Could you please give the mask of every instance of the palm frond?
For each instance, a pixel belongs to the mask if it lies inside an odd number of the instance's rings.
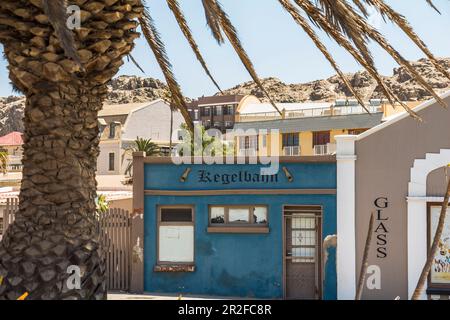
[[[374,78],[384,94],[393,106],[397,101],[411,116],[417,119],[420,119],[415,112],[414,112],[405,104],[395,96],[385,83],[376,68],[373,61],[367,60],[364,57],[357,48],[353,47],[352,43],[346,38],[342,32],[329,23],[326,17],[315,5],[308,1],[295,0],[296,3],[305,11],[312,21],[313,21],[339,44],[351,54],[358,63],[366,69],[373,78]]]
[[[290,13],[293,18],[304,30],[312,40],[316,46],[330,63],[335,70],[343,81],[347,87],[356,98],[362,107],[369,113],[370,112],[366,107],[364,102],[362,98],[356,91],[347,78],[341,70],[333,58],[312,28],[307,22],[301,15],[299,11],[293,6],[289,0],[279,0],[282,6]]]
[[[368,47],[369,38],[365,33],[361,32],[357,19],[358,15],[356,11],[348,2],[348,0],[316,0],[316,5],[323,13],[330,24],[347,36],[349,40],[353,42],[363,56],[370,64],[374,64],[372,55]],[[304,2],[310,2],[309,0]]]
[[[216,81],[213,77],[201,53],[189,27],[182,11],[177,0],[167,0],[167,4],[174,15],[180,29],[187,40],[197,59],[199,61],[205,72],[217,88],[222,94],[222,90]]]
[[[369,5],[373,6],[378,9],[381,15],[389,18],[391,22],[395,23],[424,53],[433,64],[437,70],[450,79],[450,75],[448,71],[442,66],[431,52],[426,45],[415,32],[404,16],[400,14],[382,0],[363,0]]]
[[[441,14],[441,13],[438,9],[434,4],[432,1],[433,0],[426,0],[429,5],[436,11],[440,14]]]
[[[43,0],[43,5],[44,11],[54,29],[61,46],[67,56],[73,60],[81,67],[82,65],[76,48],[74,39],[73,34],[69,29],[66,24],[67,20],[67,0]]]
[[[214,38],[215,38],[219,45],[224,43],[224,39],[222,33],[220,25],[220,19],[217,15],[216,11],[211,7],[212,3],[206,0],[202,0],[203,7],[205,12],[205,16],[207,23],[207,25],[211,31]]]
[[[145,74],[145,71],[143,69],[136,60],[131,54],[128,54],[127,56],[128,60],[132,62],[141,72]]]
[[[252,78],[255,83],[268,99],[278,113],[282,114],[269,94],[262,84],[248,55],[243,47],[239,38],[236,30],[225,11],[222,8],[219,2],[215,0],[204,0],[208,5],[218,19],[221,28],[233,47],[238,56]]]
[[[384,36],[372,27],[369,24],[364,25],[364,30],[374,41],[378,43],[381,47],[386,52],[400,65],[406,68],[410,74],[414,79],[416,81],[434,97],[436,101],[444,107],[447,107],[447,105],[431,86],[412,66],[409,61],[404,58],[385,38]]]
[[[179,85],[172,71],[172,66],[169,60],[163,43],[152,18],[147,8],[146,7],[143,13],[139,20],[140,25],[142,29],[143,34],[149,45],[165,78],[171,94],[172,103],[178,108],[185,120],[190,130],[194,130],[193,122],[189,113],[182,93]]]

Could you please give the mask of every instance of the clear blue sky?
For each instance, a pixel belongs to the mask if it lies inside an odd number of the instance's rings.
[[[261,77],[275,76],[287,83],[300,83],[328,77],[335,73],[304,33],[283,10],[277,0],[221,0],[223,5],[239,32],[240,37],[258,72]],[[178,28],[175,21],[168,8],[165,0],[152,0],[147,2],[154,18],[166,44],[168,54],[174,66],[174,70],[185,95],[189,97],[212,94],[217,91],[206,77]],[[232,49],[228,44],[219,47],[211,36],[206,26],[204,15],[200,0],[179,0],[206,61],[222,88],[227,88],[251,79],[248,75]],[[450,0],[433,0],[443,14],[439,15],[427,5],[425,0],[386,0],[390,5],[406,16],[420,36],[437,56],[450,57]],[[150,50],[143,40],[138,39],[133,55],[147,73],[142,74],[133,64],[126,62],[119,74],[147,76],[163,79]],[[407,59],[416,60],[424,56],[392,23],[385,24],[374,14],[372,21]],[[324,41],[345,72],[354,72],[361,68],[336,43],[323,36]],[[382,74],[390,75],[396,63],[376,46],[372,46],[377,65]],[[0,57],[0,96],[11,95],[12,91],[9,83],[5,61]]]

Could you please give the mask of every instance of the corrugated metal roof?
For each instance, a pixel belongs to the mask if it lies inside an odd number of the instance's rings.
[[[243,122],[235,123],[234,129],[238,129],[249,130],[247,129],[264,130],[279,129],[281,133],[307,131],[324,131],[334,129],[348,129],[371,128],[381,123],[383,115],[383,113],[376,113],[374,114],[355,114],[351,115],[329,116],[314,117],[290,119],[278,120],[247,122]]]

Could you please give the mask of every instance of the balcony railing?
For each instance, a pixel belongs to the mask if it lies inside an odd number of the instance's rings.
[[[336,144],[327,143],[329,144],[322,145],[318,145],[314,146],[314,154],[317,155],[328,155],[332,154],[336,152]]]
[[[252,148],[248,148],[250,149],[239,149],[238,154],[238,156],[242,157],[246,157],[255,156],[257,155],[256,149]]]
[[[363,114],[368,113],[363,107],[358,105],[359,106],[339,106],[331,107],[313,108],[309,108],[294,110],[285,111],[285,119],[305,118],[312,117],[340,116],[344,115]],[[248,122],[268,120],[274,120],[282,118],[278,112],[260,112],[262,113],[241,114],[238,121],[244,122]],[[382,106],[366,106],[370,113],[377,113],[382,112]]]
[[[300,146],[288,146],[283,148],[283,155],[286,156],[299,156],[300,154]]]

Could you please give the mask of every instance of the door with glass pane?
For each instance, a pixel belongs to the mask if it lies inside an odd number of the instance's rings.
[[[288,299],[320,299],[321,295],[321,261],[320,257],[321,229],[321,207],[310,207],[288,206],[284,208],[284,229],[285,243],[284,248],[285,270],[285,297]]]

